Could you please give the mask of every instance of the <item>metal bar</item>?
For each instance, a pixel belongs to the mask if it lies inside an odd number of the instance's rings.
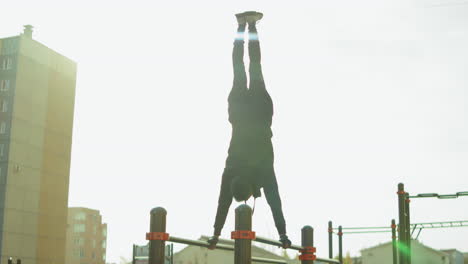
[[[390,230],[382,230],[378,231],[364,231],[348,232],[343,232],[343,234],[357,234],[372,233],[389,233],[392,231]]]
[[[414,228],[414,229],[423,228],[430,229],[449,228],[453,228],[468,227],[468,224],[464,224],[445,226],[434,226],[434,224],[428,223],[426,223],[430,226],[425,226],[422,224],[411,224],[410,226]],[[392,231],[390,230],[377,230],[375,231],[369,231],[343,232],[343,234],[356,234],[375,233],[389,233]],[[413,235],[413,232],[410,234]],[[416,227],[419,226],[421,227]]]
[[[455,221],[449,221],[435,222],[431,222],[417,223],[411,224],[414,225],[421,225],[438,224],[455,223],[468,223],[468,220],[459,220]]]
[[[438,198],[441,199],[453,199],[458,198],[458,195],[456,194],[446,194],[442,195],[438,195]]]
[[[254,241],[258,242],[275,246],[282,247],[282,243],[278,241],[263,237],[257,236],[256,237],[254,240]],[[291,247],[287,249],[301,250],[304,248],[301,246],[295,245],[291,245]]]
[[[279,260],[264,258],[256,257],[252,257],[252,261],[256,262],[267,263],[274,263],[283,264],[287,264],[287,261],[283,260]]]
[[[424,226],[424,228],[437,228],[458,227],[463,227],[468,226],[468,220],[462,220],[458,221],[454,221],[434,222],[416,223],[410,224],[410,227],[414,229],[418,229],[418,226]],[[346,230],[364,230],[362,231],[355,231],[343,232],[343,234],[351,234],[372,233],[378,233],[391,232],[391,228],[389,227],[348,227],[346,228],[344,227],[341,229]],[[446,224],[451,226],[444,226],[438,227],[433,225],[436,224],[444,225]],[[387,230],[378,230],[380,229],[389,229]],[[426,226],[424,225],[431,225],[430,227]],[[454,225],[455,223],[460,225]],[[413,234],[415,230],[413,230],[412,234]],[[366,230],[366,229],[370,229],[371,230]]]
[[[150,215],[151,213],[150,224],[150,232],[159,232],[166,233],[166,217],[167,213],[165,209],[161,207],[157,207],[152,209]],[[163,264],[165,256],[165,240],[149,240],[149,260],[148,264]]]
[[[464,191],[462,192],[458,192],[455,194],[442,194],[442,195],[435,193],[424,193],[411,196],[408,197],[410,198],[433,198],[435,197],[441,199],[454,199],[463,196],[468,196],[468,191]]]
[[[283,245],[278,241],[263,237],[257,235],[254,241],[261,243],[267,244],[280,247]],[[328,263],[332,263],[339,264],[341,263],[337,260],[324,258],[318,258],[317,256],[316,260]],[[295,245],[291,245],[291,247],[287,249],[299,250],[303,250],[303,247],[301,246]]]
[[[328,224],[328,230],[329,236],[328,234],[329,248],[329,256],[328,256],[330,259],[333,258],[333,230],[332,221],[329,221]]]
[[[413,226],[413,228],[411,232],[411,235],[412,237],[415,230],[417,227],[417,225],[410,225],[410,227]]]
[[[207,241],[195,240],[188,239],[171,236],[170,236],[168,241],[176,243],[178,243],[196,246],[208,248],[209,247],[209,243]],[[255,261],[265,263],[286,263],[286,262],[282,260],[266,259],[268,258],[251,257],[252,261]],[[231,245],[221,244],[218,243],[215,247],[217,249],[229,251],[234,251],[234,246]]]
[[[413,198],[425,198],[438,197],[438,194],[436,193],[423,193],[421,194],[417,194],[417,196]]]
[[[433,229],[448,228],[453,228],[468,227],[468,225],[464,225],[462,226],[426,226],[420,227],[418,228]]]
[[[171,242],[184,244],[202,247],[208,248],[209,247],[209,243],[207,241],[195,240],[188,239],[171,236],[170,236],[168,240],[169,241]],[[230,245],[220,244],[216,244],[216,249],[226,250],[230,251],[234,251],[234,246]]]
[[[423,228],[420,228],[418,233],[417,234],[416,238],[415,239],[417,240]]]
[[[246,239],[236,238],[234,244],[235,242],[234,249],[234,264],[251,264],[252,256],[251,251],[252,239]],[[235,209],[235,231],[252,231],[252,210],[247,204],[242,204]]]
[[[390,229],[390,227],[343,227],[342,230],[352,230],[367,229]]]

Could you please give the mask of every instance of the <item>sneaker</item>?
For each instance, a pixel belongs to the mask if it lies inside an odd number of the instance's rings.
[[[244,14],[245,13],[239,13],[235,15],[238,23],[240,25],[245,24],[247,23],[246,18]]]
[[[247,23],[249,24],[254,23],[254,24],[258,22],[258,21],[262,19],[263,15],[262,13],[254,11],[248,11],[243,13],[245,17]]]

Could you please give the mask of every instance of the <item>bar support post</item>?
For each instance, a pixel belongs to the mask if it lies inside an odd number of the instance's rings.
[[[302,247],[307,248],[312,248],[314,245],[314,231],[312,227],[310,226],[304,226],[301,230],[301,243]],[[301,264],[313,264],[314,262],[314,260],[309,260],[303,259],[302,261],[301,259]],[[305,252],[304,250],[302,254],[307,254],[306,250]],[[314,254],[315,252],[314,253],[310,252],[307,253],[311,254],[309,253]]]
[[[343,264],[343,260],[342,243],[342,238],[343,236],[342,227],[341,224],[338,228],[339,244],[339,260],[340,264]]]
[[[329,221],[328,224],[328,234],[329,250],[329,259],[332,259],[333,257],[333,230],[332,221]]]
[[[410,227],[411,229],[410,222],[410,204],[409,193],[406,192],[405,197],[405,221],[406,233],[407,253],[407,259],[406,263],[409,264],[411,264],[411,232]]]
[[[396,223],[394,219],[393,218],[391,222],[392,238],[392,250],[393,260],[393,264],[398,264],[397,246],[396,233]]]
[[[242,238],[238,237],[235,238],[234,259],[234,264],[251,264],[251,260],[252,258],[251,253],[251,249],[252,239],[248,238]],[[242,231],[252,231],[252,210],[247,204],[242,204],[236,208],[235,213],[235,232]]]
[[[165,240],[149,240],[149,257],[148,264],[164,264],[165,254]],[[151,210],[150,227],[150,232],[158,232],[166,233],[166,217],[167,213],[165,209],[161,207],[156,207]]]

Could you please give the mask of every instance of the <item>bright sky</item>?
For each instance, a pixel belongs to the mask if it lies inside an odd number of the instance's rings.
[[[246,10],[263,11],[264,18],[258,26],[262,49],[264,76],[275,105],[273,125],[276,171],[290,238],[299,245],[301,226],[314,226],[319,257],[327,257],[327,222],[332,219],[337,226],[387,226],[397,215],[397,183],[404,182],[410,194],[425,192],[452,193],[468,190],[468,35],[468,2],[464,0],[331,0],[324,1],[298,0],[277,3],[267,0],[218,1],[214,0],[182,1],[101,1],[17,0],[3,2],[0,20],[0,37],[18,35],[26,23],[35,26],[33,38],[76,61],[78,66],[69,205],[99,209],[108,225],[108,262],[119,262],[120,256],[130,259],[132,244],[145,244],[145,232],[149,231],[149,210],[160,205],[168,210],[167,232],[176,236],[190,238],[211,234],[222,172],[230,136],[230,126],[227,120],[227,98],[232,82],[231,54],[236,25],[234,14]],[[412,222],[468,220],[468,196],[453,200],[412,200]],[[419,237],[422,242],[433,248],[453,248],[468,252],[468,228],[424,230]],[[276,232],[268,205],[263,197],[258,200],[254,218],[254,229],[259,235],[276,238]],[[390,234],[376,235],[345,235],[343,249],[357,255],[360,249],[390,240]],[[234,228],[232,210],[222,234],[225,238]]]

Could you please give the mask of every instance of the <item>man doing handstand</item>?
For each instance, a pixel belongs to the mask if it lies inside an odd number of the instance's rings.
[[[286,226],[273,165],[274,161],[273,147],[271,142],[272,134],[271,128],[273,112],[273,105],[272,100],[266,89],[261,68],[261,55],[256,26],[256,22],[262,18],[263,14],[251,11],[237,14],[238,27],[237,36],[234,42],[233,53],[234,83],[228,98],[228,105],[229,121],[232,126],[232,135],[225,167],[222,177],[221,187],[214,227],[214,234],[209,240],[210,248],[214,248],[225,222],[233,197],[238,201],[246,201],[252,196],[256,198],[261,196],[260,188],[262,188],[273,215],[274,221],[284,249],[292,245],[286,234]],[[249,31],[248,49],[250,61],[249,68],[249,85],[247,88],[247,77],[243,60],[244,52],[244,34],[247,24]]]

